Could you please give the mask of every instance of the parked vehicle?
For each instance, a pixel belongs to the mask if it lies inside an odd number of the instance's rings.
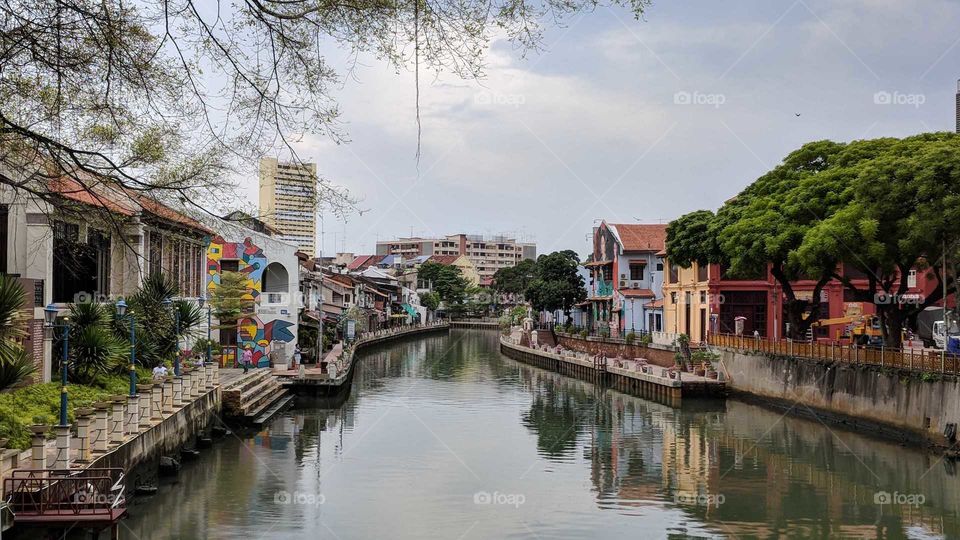
[[[845,339],[849,339],[852,344],[863,346],[872,346],[879,347],[883,345],[883,333],[879,317],[875,315],[857,315],[828,319],[822,319],[815,322],[814,326],[844,325],[843,329],[837,332],[835,339],[840,340]]]

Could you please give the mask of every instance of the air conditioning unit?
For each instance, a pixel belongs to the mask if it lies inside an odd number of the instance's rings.
[[[620,282],[620,287],[622,288],[626,288],[627,286],[627,281],[622,279]]]

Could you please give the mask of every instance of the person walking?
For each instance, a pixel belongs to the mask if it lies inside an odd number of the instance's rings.
[[[253,359],[253,355],[251,347],[247,345],[244,350],[242,354],[242,362],[244,373],[248,373],[250,367]]]
[[[293,356],[293,366],[296,370],[301,363],[302,353],[299,344],[296,344]]]

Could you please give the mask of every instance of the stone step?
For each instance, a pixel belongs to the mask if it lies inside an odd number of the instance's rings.
[[[275,386],[265,391],[254,400],[244,406],[243,411],[244,416],[249,417],[255,417],[284,395],[287,395],[287,390],[278,383]]]
[[[270,418],[263,417],[272,417],[280,408],[294,398],[284,388],[280,387],[263,400],[262,404],[255,409],[250,411],[246,416],[252,419],[254,424],[262,424]]]

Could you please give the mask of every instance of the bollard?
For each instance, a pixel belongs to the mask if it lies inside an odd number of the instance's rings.
[[[151,391],[151,421],[158,421],[162,420],[162,386],[159,384],[154,384]]]
[[[213,382],[214,386],[219,386],[220,382],[219,375],[219,365],[215,364],[211,367],[213,367]]]
[[[108,448],[108,417],[111,406],[108,402],[98,402],[94,404],[95,412],[91,445],[93,452],[106,452]]]
[[[124,395],[114,396],[111,400],[111,415],[109,437],[109,443],[118,445],[122,443],[124,439],[125,404],[126,399]]]
[[[176,408],[180,408],[183,404],[183,380],[182,376],[175,376],[174,379],[173,406]]]
[[[203,384],[202,379],[203,375],[202,370],[194,368],[191,372],[192,381],[191,386],[191,399],[197,399],[201,394]]]
[[[139,426],[140,430],[147,429],[151,426],[150,415],[151,417],[151,404],[152,384],[141,384],[137,386],[139,398]]]
[[[205,387],[207,391],[212,390],[214,386],[213,376],[214,372],[212,365],[205,365],[204,370],[206,383]]]
[[[31,468],[36,469],[46,469],[46,456],[45,447],[46,433],[49,428],[43,425],[32,425],[30,428],[32,432],[31,443]]]
[[[188,369],[184,369],[180,372],[182,373],[183,385],[181,396],[182,396],[182,404],[185,405],[189,403],[192,399],[192,372]]]
[[[126,422],[125,431],[128,435],[135,436],[139,430],[139,395],[137,394],[126,396],[127,403],[126,406]]]
[[[56,437],[56,453],[54,463],[54,469],[65,471],[70,470],[70,449],[71,425],[58,425],[53,427]]]
[[[169,376],[164,379],[163,386],[162,413],[166,415],[172,414],[174,410],[174,400],[173,396],[174,390],[174,378]]]
[[[87,463],[90,461],[91,451],[90,440],[92,416],[94,411],[90,408],[79,408],[75,411],[77,426],[78,450],[78,455],[76,461],[80,463]]]

